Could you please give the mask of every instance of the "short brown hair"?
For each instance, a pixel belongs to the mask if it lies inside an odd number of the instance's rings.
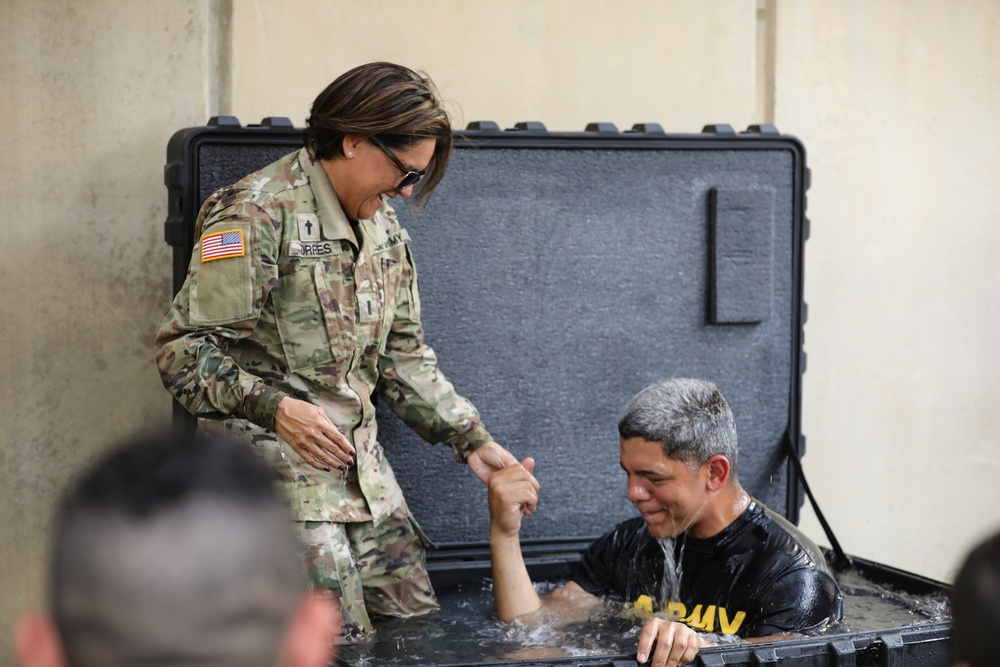
[[[400,65],[386,62],[373,62],[353,68],[336,79],[314,100],[304,133],[304,142],[314,159],[330,159],[343,155],[343,139],[348,136],[357,136],[367,139],[375,136],[390,149],[406,149],[421,140],[429,138],[437,142],[424,179],[418,184],[414,199],[419,202],[428,198],[444,175],[452,148],[451,125],[431,78]]]

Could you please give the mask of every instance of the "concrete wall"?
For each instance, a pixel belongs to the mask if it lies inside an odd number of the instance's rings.
[[[475,120],[494,120],[504,128],[525,120],[543,121],[550,130],[582,130],[589,121],[610,121],[625,129],[637,122],[658,122],[676,131],[699,131],[708,118],[743,126],[754,116],[756,94],[755,4],[746,0],[717,0],[711,3],[692,3],[685,0],[502,0],[498,2],[439,0],[422,4],[419,11],[404,11],[406,3],[299,0],[294,5],[302,10],[290,16],[279,2],[236,3],[233,19],[233,107],[244,122],[255,122],[267,115],[286,115],[302,126],[314,96],[341,72],[357,64],[378,59],[397,61],[429,72],[452,107],[457,127]],[[272,81],[279,72],[282,84],[277,91]],[[307,27],[300,18],[311,17]]]
[[[779,2],[777,11],[775,123],[805,140],[813,173],[808,209],[813,225],[807,248],[805,295],[811,309],[806,340],[809,362],[804,391],[804,427],[809,445],[805,468],[845,551],[941,579],[950,579],[971,543],[1000,528],[1000,410],[1000,354],[996,342],[1000,327],[1000,206],[996,184],[1000,178],[1000,134],[996,121],[1000,103],[1000,4],[991,0],[852,2]],[[801,525],[821,537],[816,521],[805,517]]]
[[[169,419],[170,408],[151,358],[151,341],[170,297],[170,250],[163,240],[165,209],[163,170],[166,140],[174,129],[202,122],[215,108],[210,81],[215,73],[213,5],[199,0],[161,2],[0,0],[0,200],[0,412],[4,425],[0,438],[0,659],[0,664],[11,665],[8,629],[18,609],[41,604],[45,555],[54,499],[69,477],[116,439],[139,428]]]
[[[1000,3],[955,0],[810,2],[787,0],[492,0],[358,1],[90,0],[0,0],[0,185],[0,350],[0,410],[6,425],[0,441],[0,626],[8,628],[18,610],[41,603],[44,556],[54,497],[69,477],[115,439],[140,427],[169,419],[169,403],[152,364],[149,343],[169,298],[170,252],[161,235],[166,209],[162,173],[166,140],[176,130],[224,112],[254,123],[264,116],[287,116],[300,126],[314,95],[341,71],[370,59],[392,59],[429,71],[453,106],[456,125],[489,118],[503,125],[538,119],[554,130],[580,130],[589,121],[660,123],[670,131],[697,132],[706,123],[772,122],[805,141],[813,174],[808,210],[814,232],[807,246],[806,297],[810,304],[803,426],[810,442],[805,470],[847,551],[939,579],[949,579],[966,547],[1000,524],[1000,432],[995,401],[1000,354],[990,342],[1000,325],[999,216],[993,184],[1000,181],[1000,135],[995,124],[1000,102]],[[808,508],[801,525],[822,544],[827,542]],[[8,635],[0,629],[0,663],[10,663]]]

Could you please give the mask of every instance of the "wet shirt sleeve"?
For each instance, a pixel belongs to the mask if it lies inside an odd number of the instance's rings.
[[[235,196],[224,196],[207,203],[202,212],[202,234],[194,249],[187,277],[160,326],[154,342],[157,365],[165,388],[192,414],[199,417],[237,416],[266,428],[272,428],[275,407],[286,394],[269,386],[259,377],[241,367],[229,352],[231,345],[252,335],[264,303],[277,279],[278,233],[274,221],[259,208]]]
[[[801,632],[819,627],[842,618],[842,596],[834,579],[828,574],[813,568],[800,568],[787,573],[767,588],[760,598],[759,613],[752,615],[745,631],[741,635],[747,637],[760,637],[783,633]]]
[[[619,526],[594,542],[583,553],[580,561],[570,579],[579,585],[587,592],[598,597],[609,596],[621,598],[625,591],[615,591],[615,563],[634,560],[635,553],[627,553],[622,548],[621,526]]]
[[[650,583],[646,579],[655,580],[650,574],[656,564],[652,562],[636,529],[637,524],[634,520],[620,523],[614,529],[600,537],[584,551],[570,579],[580,585],[582,589],[593,595],[623,600],[636,595],[638,590]],[[639,531],[646,530],[640,526]],[[661,561],[659,567],[664,567]]]
[[[420,304],[416,274],[408,244],[402,247],[404,259],[400,264],[400,273],[395,279],[396,305],[384,348],[379,360],[379,393],[389,407],[423,438],[432,443],[443,442],[453,448],[457,461],[464,462],[469,454],[493,439],[481,423],[479,413],[471,402],[459,395],[437,366],[436,354],[423,342],[424,334],[420,318]]]

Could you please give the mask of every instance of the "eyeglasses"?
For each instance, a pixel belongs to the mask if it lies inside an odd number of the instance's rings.
[[[414,171],[406,167],[395,155],[389,148],[387,148],[377,137],[373,136],[369,139],[392,161],[395,166],[404,176],[395,189],[400,190],[415,185],[425,176],[425,171]]]

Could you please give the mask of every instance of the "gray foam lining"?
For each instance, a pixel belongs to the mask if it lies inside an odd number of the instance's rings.
[[[469,149],[456,151],[448,174],[426,210],[400,213],[413,239],[427,338],[448,378],[477,405],[490,432],[519,458],[532,455],[542,487],[538,512],[524,522],[524,538],[594,537],[634,513],[625,496],[625,478],[618,465],[617,417],[630,397],[647,385],[670,376],[701,377],[719,384],[735,412],[740,440],[739,477],[751,492],[778,512],[785,512],[787,478],[779,443],[789,421],[792,347],[792,156],[782,151],[574,150],[564,149]],[[772,280],[765,288],[770,315],[758,324],[709,324],[709,194],[712,189],[766,192],[767,218],[774,217],[775,239],[766,270]],[[435,541],[471,542],[489,539],[485,488],[468,473],[457,472],[449,449],[429,449],[390,412],[379,412],[380,437],[415,515]]]
[[[793,285],[793,157],[785,150],[570,149],[566,148],[457,148],[447,174],[427,208],[412,211],[394,201],[412,238],[428,343],[436,350],[444,374],[478,407],[491,434],[518,457],[533,456],[542,487],[538,511],[524,522],[523,538],[595,537],[634,512],[626,498],[625,478],[618,465],[617,417],[629,398],[648,384],[672,376],[701,377],[719,383],[735,414],[740,440],[739,477],[750,492],[780,513],[785,513],[787,478],[780,442],[789,421],[793,364],[792,313],[799,306]],[[428,534],[439,543],[483,542],[489,538],[486,488],[442,446],[428,446],[383,405],[378,412],[379,435],[412,510]],[[201,146],[198,185],[200,198],[293,150],[295,146],[213,145]],[[712,190],[736,194],[722,217],[709,215]],[[718,236],[721,218],[726,245],[713,260],[712,223]],[[773,225],[768,233],[740,226],[763,221]]]

